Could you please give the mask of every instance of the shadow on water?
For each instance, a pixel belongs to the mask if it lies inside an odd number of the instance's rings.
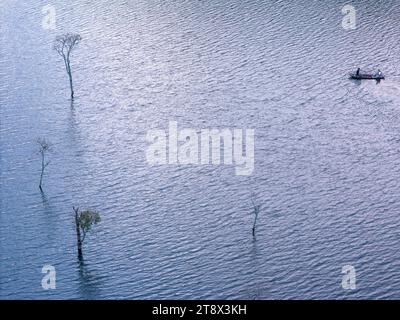
[[[101,292],[100,288],[102,285],[100,279],[94,272],[89,269],[84,260],[84,258],[77,260],[78,266],[78,273],[79,277],[78,279],[79,285],[78,285],[81,298],[88,299],[101,299]]]
[[[46,231],[42,235],[46,236],[48,241],[54,241],[56,240],[58,235],[57,228],[58,222],[58,218],[56,206],[51,202],[45,192],[41,190],[40,193],[41,199],[39,200],[38,198],[38,205],[40,200],[43,209],[40,211],[44,214],[41,214],[40,217],[41,225],[45,225],[54,226],[50,228],[46,228]]]
[[[49,215],[53,213],[53,209],[51,205],[47,196],[44,191],[40,190],[42,205],[43,205],[44,213],[48,214]]]
[[[349,78],[350,81],[354,84],[358,86],[360,86],[362,82],[362,80],[360,80]],[[378,80],[374,80],[376,85],[378,85],[382,82],[381,81],[379,78]],[[369,81],[371,81],[370,79]]]
[[[70,110],[68,120],[68,133],[70,137],[71,141],[74,145],[79,141],[81,141],[81,135],[79,121],[79,113],[77,113],[77,111],[79,112],[80,107],[76,100],[70,100]]]
[[[251,269],[255,280],[251,283],[247,284],[247,287],[240,290],[237,293],[239,299],[252,300],[267,299],[270,295],[270,284],[268,280],[263,276],[263,268],[260,249],[259,242],[255,237],[252,238],[249,250],[249,260],[250,265],[252,265]]]
[[[350,81],[354,84],[358,86],[362,85],[361,84],[361,80],[360,80],[349,78]]]
[[[74,100],[71,100],[70,103],[70,110],[69,125],[71,129],[75,129],[75,131],[77,126],[76,115],[76,111],[75,104]]]
[[[259,254],[258,244],[256,236],[253,236],[251,242],[252,240],[250,251],[250,253],[252,261],[256,261],[257,260],[258,252]]]
[[[68,137],[67,142],[71,151],[74,153],[74,157],[79,157],[84,153],[84,148],[82,145],[82,135],[80,126],[78,118],[79,114],[77,114],[77,104],[76,100],[70,100],[70,106],[71,106],[68,119],[67,135]]]
[[[40,190],[41,197],[42,201],[42,203],[45,209],[49,209],[50,207],[48,198],[44,192],[43,190]]]

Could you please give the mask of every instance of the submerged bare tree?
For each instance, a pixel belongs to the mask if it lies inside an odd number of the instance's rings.
[[[74,97],[73,83],[72,76],[72,72],[70,62],[70,55],[74,47],[80,42],[82,38],[79,34],[66,33],[66,34],[56,37],[53,48],[56,50],[59,55],[63,58],[66,70],[69,77],[70,88],[71,92],[71,99],[75,98]]]
[[[99,212],[95,210],[87,209],[83,211],[79,211],[79,208],[73,207],[75,215],[75,228],[76,226],[77,241],[78,257],[81,261],[83,256],[82,251],[82,245],[86,237],[87,233],[91,230],[93,226],[100,222],[101,220]]]
[[[253,236],[254,238],[255,234],[256,224],[261,207],[261,205],[256,205],[254,199],[254,195],[252,198],[253,209],[254,219],[252,231]]]
[[[47,153],[52,151],[52,147],[51,143],[44,138],[39,138],[37,139],[37,143],[39,146],[38,154],[40,154],[41,158],[41,172],[39,186],[40,190],[43,191],[42,189],[42,185],[45,168],[49,165],[50,161],[46,161],[45,157]]]

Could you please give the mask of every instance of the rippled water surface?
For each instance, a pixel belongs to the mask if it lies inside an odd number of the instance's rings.
[[[400,23],[400,4],[398,0],[376,1],[352,1],[357,10],[357,30],[345,31],[341,26],[343,1],[153,0],[50,1],[56,8],[57,30],[42,29],[42,6],[48,2],[4,0],[0,3],[1,29],[0,61],[1,177],[0,254],[0,298],[113,299],[192,298],[295,299],[400,298],[400,156]],[[167,129],[169,121],[177,121],[179,128],[255,128],[255,170],[251,176],[236,176],[232,166],[148,166],[145,156],[147,130],[156,128]],[[84,243],[84,266],[77,262],[72,205],[96,208],[101,212],[102,221]],[[68,81],[61,59],[51,47],[55,36],[67,31],[81,33],[83,40],[72,54],[76,98],[72,106],[68,96]],[[55,146],[44,181],[44,195],[38,189],[40,162],[35,141],[36,137],[47,137]],[[346,74],[359,66],[371,70],[381,69],[388,78],[381,83],[349,81]],[[41,288],[42,268],[46,263],[56,266],[57,289],[46,291]],[[357,290],[342,290],[342,266],[352,264],[357,270]],[[255,241],[252,235],[252,193],[262,206]]]

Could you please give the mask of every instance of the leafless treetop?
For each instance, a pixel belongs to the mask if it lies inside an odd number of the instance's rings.
[[[53,150],[52,149],[52,145],[51,142],[50,142],[44,138],[39,138],[37,139],[37,143],[39,146],[39,153],[42,153]]]
[[[69,60],[69,56],[71,52],[75,45],[76,45],[81,41],[82,37],[78,34],[67,33],[56,37],[53,47],[61,57],[65,60]]]

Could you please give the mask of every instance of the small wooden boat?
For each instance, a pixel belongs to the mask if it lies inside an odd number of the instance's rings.
[[[369,73],[365,73],[361,72],[350,73],[350,77],[351,79],[360,80],[364,80],[362,79],[369,80],[376,80],[378,81],[383,80],[385,79],[384,74],[380,71],[378,69],[378,72],[374,74]]]

